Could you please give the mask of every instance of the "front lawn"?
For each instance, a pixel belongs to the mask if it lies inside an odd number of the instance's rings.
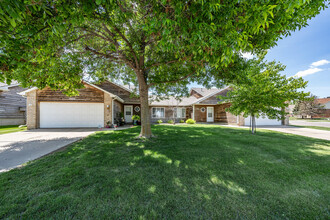
[[[2,134],[15,132],[22,131],[26,130],[26,127],[21,127],[20,129],[18,125],[9,125],[7,126],[0,126],[0,135]]]
[[[139,133],[139,128],[131,128],[126,130],[98,132],[72,145],[65,150],[45,157],[29,164],[23,168],[0,174],[0,218],[23,219],[154,219],[306,219],[329,219],[330,189],[329,169],[330,165],[330,142],[264,130],[259,130],[256,135],[250,135],[247,129],[232,128],[213,125],[155,125],[152,132],[159,137],[148,141],[136,139]]]

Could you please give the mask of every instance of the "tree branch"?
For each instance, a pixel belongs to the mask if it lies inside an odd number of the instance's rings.
[[[151,83],[147,85],[149,86],[153,86],[157,84],[172,83],[174,83],[185,80],[186,79],[195,74],[195,72],[192,73],[187,75],[181,78],[174,80],[164,81],[156,83]]]
[[[101,56],[105,58],[107,58],[111,60],[112,61],[117,61],[120,59],[116,57],[109,54],[106,54],[98,51],[87,46],[85,48],[86,51],[89,51],[96,55]]]
[[[119,29],[115,26],[114,27],[115,30],[127,44],[131,51],[131,52],[133,55],[136,65],[137,68],[139,65],[138,59],[134,50],[131,44],[128,40]]]
[[[177,58],[176,60],[172,60],[167,62],[161,62],[155,63],[151,65],[147,68],[145,68],[145,71],[151,69],[152,67],[159,66],[164,64],[165,65],[177,62],[179,61]]]

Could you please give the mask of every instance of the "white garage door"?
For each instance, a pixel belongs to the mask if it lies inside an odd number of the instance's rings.
[[[267,117],[258,117],[260,118],[256,118],[256,124],[257,126],[268,125],[281,125],[281,120],[274,119],[270,119]],[[248,118],[245,118],[245,126],[249,126],[250,124],[250,117],[246,117]]]
[[[104,103],[66,103],[44,102],[40,102],[40,128],[62,128],[69,127],[67,128],[78,127],[104,127]]]

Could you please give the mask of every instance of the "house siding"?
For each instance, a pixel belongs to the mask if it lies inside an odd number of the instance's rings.
[[[53,90],[48,87],[44,89],[40,90],[37,90],[38,100],[40,102],[45,101],[50,102],[48,101],[61,102],[92,102],[103,103],[104,101],[104,92],[100,90],[86,84],[85,83],[85,88],[81,89],[78,89],[79,95],[75,96],[69,96],[65,95],[62,91],[58,90]]]
[[[17,86],[11,86],[13,87],[9,87],[9,91],[6,91],[0,92],[0,125],[20,125],[25,124],[26,120],[26,98],[20,95],[16,94],[23,91],[27,89]]]
[[[152,124],[153,123],[157,123],[158,120],[162,120],[165,123],[167,123],[167,121],[172,120],[176,122],[174,123],[179,123],[181,119],[182,120],[186,121],[189,118],[191,118],[192,111],[192,107],[188,106],[179,106],[175,107],[163,106],[151,106],[149,110],[150,110],[150,115]],[[157,108],[155,107],[160,108],[164,108],[165,112],[165,117],[163,118],[153,118],[152,115],[152,108]],[[186,117],[178,118],[174,118],[174,108],[185,108],[186,110]]]

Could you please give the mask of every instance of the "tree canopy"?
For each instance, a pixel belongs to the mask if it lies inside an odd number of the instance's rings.
[[[240,75],[244,75],[244,61],[241,57],[241,52],[255,52],[273,47],[278,39],[307,25],[307,21],[316,15],[327,6],[325,1],[320,0],[294,1],[271,0],[267,1],[233,0],[218,1],[190,0],[186,1],[176,0],[69,0],[55,0],[51,1],[35,0],[2,0],[0,4],[0,81],[18,80],[24,86],[50,87],[56,89],[61,89],[72,95],[81,84],[81,79],[87,75],[94,79],[101,80],[109,77],[138,85],[141,102],[142,136],[150,136],[151,132],[148,117],[148,93],[150,89],[159,94],[181,94],[187,91],[188,82],[196,82],[205,86],[220,86],[224,83],[236,80]]]
[[[309,93],[301,90],[307,87],[307,81],[304,81],[303,78],[290,77],[288,78],[280,73],[280,72],[285,70],[285,66],[280,63],[263,61],[265,54],[263,54],[257,58],[252,59],[248,61],[249,66],[246,70],[246,75],[238,82],[232,86],[233,90],[229,91],[226,97],[220,97],[226,102],[230,102],[231,106],[227,110],[236,115],[242,115],[246,117],[250,116],[252,121],[252,133],[254,133],[256,124],[255,123],[255,117],[266,116],[271,119],[275,119],[282,120],[285,115],[289,113],[285,111],[291,101],[296,102],[296,101],[305,100]]]

